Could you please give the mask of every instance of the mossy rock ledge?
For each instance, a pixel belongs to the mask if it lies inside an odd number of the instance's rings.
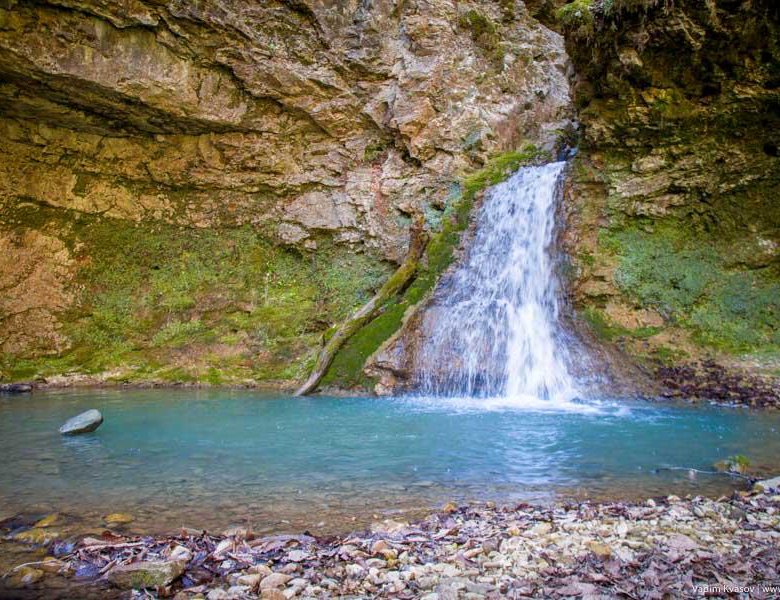
[[[575,308],[591,332],[651,371],[659,368],[678,390],[688,387],[706,396],[728,399],[728,392],[714,389],[755,376],[777,380],[780,370],[780,159],[780,9],[773,1],[733,2],[577,0],[558,11],[575,72],[574,98],[582,124],[580,148],[566,193],[567,224],[563,243],[572,261],[569,273]],[[711,364],[734,377],[721,376],[718,386],[688,385],[711,371]]]

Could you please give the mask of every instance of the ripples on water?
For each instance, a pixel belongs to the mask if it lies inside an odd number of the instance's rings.
[[[4,460],[0,475],[0,504],[5,512],[31,508],[64,510],[94,518],[109,512],[131,512],[138,517],[133,526],[143,530],[167,530],[183,525],[214,528],[233,523],[250,524],[260,531],[317,529],[336,530],[361,525],[386,510],[416,511],[452,500],[547,501],[559,496],[594,497],[643,497],[668,493],[721,494],[735,488],[730,478],[702,476],[691,482],[685,472],[654,472],[657,467],[680,466],[708,469],[717,460],[736,453],[748,455],[755,465],[771,470],[780,468],[780,415],[709,406],[695,407],[620,401],[573,402],[555,406],[539,403],[524,407],[489,399],[403,398],[291,398],[246,391],[103,390],[38,393],[28,397],[0,397],[0,451]],[[102,410],[106,422],[95,433],[69,438],[56,433],[60,423],[88,407]]]

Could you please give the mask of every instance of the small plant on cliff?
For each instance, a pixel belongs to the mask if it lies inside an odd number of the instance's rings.
[[[591,37],[594,32],[595,21],[592,9],[592,0],[574,0],[574,1],[561,7],[556,13],[556,18],[563,28],[572,33],[578,37]]]
[[[659,4],[662,0],[602,0],[600,7],[604,15],[618,15],[624,12],[635,12],[639,10],[647,11],[650,8]],[[668,0],[664,3],[669,4]]]

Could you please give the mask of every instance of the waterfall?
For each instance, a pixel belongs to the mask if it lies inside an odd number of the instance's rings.
[[[423,345],[415,360],[419,391],[426,395],[445,396],[500,397],[514,404],[524,404],[542,401],[564,403],[576,397],[576,387],[567,367],[569,360],[566,343],[559,326],[559,298],[551,247],[554,243],[556,205],[561,192],[560,181],[565,162],[522,168],[507,180],[489,189],[477,216],[476,231],[463,262],[443,276],[432,301],[433,318],[426,320]]]

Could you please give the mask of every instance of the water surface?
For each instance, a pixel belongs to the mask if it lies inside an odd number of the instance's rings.
[[[521,409],[479,399],[293,398],[243,391],[162,390],[89,390],[0,397],[0,511],[6,516],[22,509],[58,510],[94,519],[109,512],[129,512],[137,517],[132,527],[146,531],[166,531],[182,526],[217,528],[237,523],[251,525],[258,531],[300,530],[337,531],[397,511],[413,512],[451,500],[546,501],[557,497],[634,498],[673,493],[718,495],[733,490],[737,484],[728,478],[700,476],[692,482],[685,471],[655,471],[658,467],[679,466],[707,469],[717,460],[736,453],[747,455],[759,467],[780,472],[780,415],[741,409],[628,402],[592,403],[563,410]],[[106,421],[96,432],[76,437],[61,437],[56,430],[67,418],[89,408],[101,409]]]

